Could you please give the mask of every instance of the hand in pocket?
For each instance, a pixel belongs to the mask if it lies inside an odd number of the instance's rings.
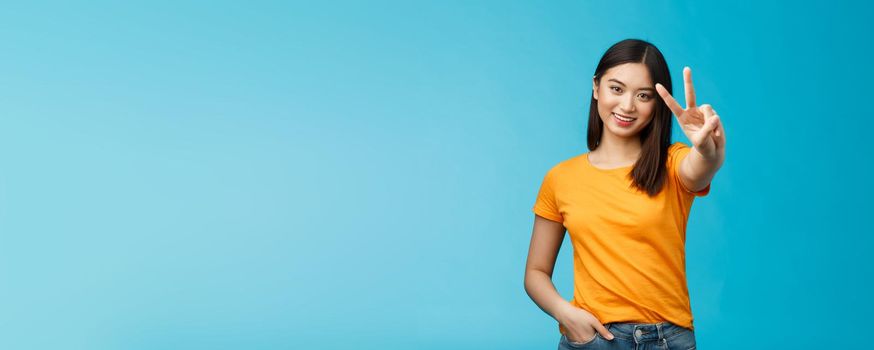
[[[612,340],[613,336],[601,323],[596,317],[586,310],[576,307],[572,307],[565,310],[560,316],[559,322],[563,324],[567,330],[566,336],[569,341],[579,343],[587,343],[595,339],[596,333],[608,340]]]

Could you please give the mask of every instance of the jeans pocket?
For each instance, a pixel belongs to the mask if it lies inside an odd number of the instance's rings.
[[[570,341],[565,334],[562,335],[562,339],[569,347],[577,349],[585,348],[594,344],[599,340],[600,334],[596,332],[592,339],[584,342],[580,342]]]

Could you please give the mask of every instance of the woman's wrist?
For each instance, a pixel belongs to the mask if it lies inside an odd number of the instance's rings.
[[[557,305],[555,311],[554,317],[559,323],[563,323],[567,316],[573,312],[575,307],[569,302],[563,299],[562,298],[562,302]]]

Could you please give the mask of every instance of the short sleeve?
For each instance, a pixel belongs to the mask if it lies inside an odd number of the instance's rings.
[[[550,220],[562,223],[563,221],[563,217],[558,208],[555,195],[555,178],[554,169],[550,169],[545,176],[539,190],[533,209],[534,213]]]
[[[690,194],[700,197],[706,196],[709,192],[711,187],[709,183],[705,188],[697,192],[693,192],[686,188],[680,179],[680,165],[685,157],[688,155],[691,150],[689,146],[681,142],[676,142],[671,146],[669,154],[669,173],[675,183],[677,183],[681,189]]]

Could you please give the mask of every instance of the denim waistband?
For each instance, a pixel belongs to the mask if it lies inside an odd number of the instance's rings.
[[[621,322],[603,324],[614,336],[630,340],[635,340],[640,342],[656,340],[661,341],[668,338],[677,333],[690,330],[669,322],[649,323]]]

